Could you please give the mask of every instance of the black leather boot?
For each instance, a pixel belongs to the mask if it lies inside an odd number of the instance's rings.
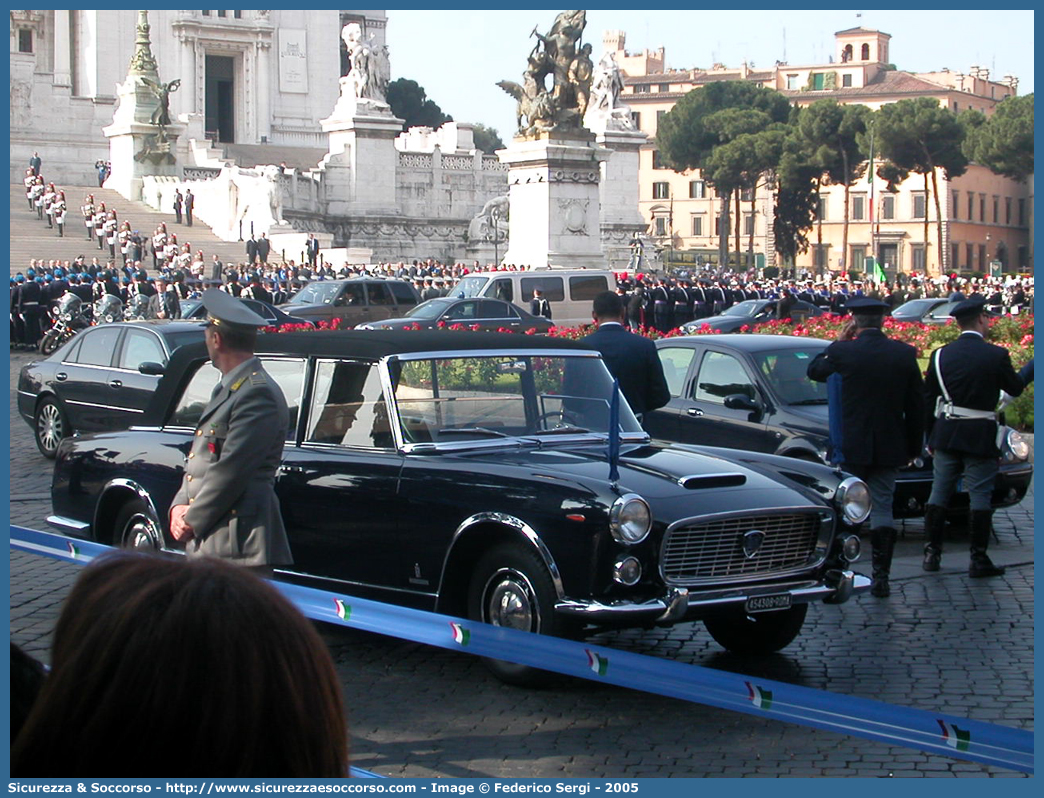
[[[973,510],[971,514],[971,536],[969,576],[976,578],[999,576],[1005,573],[1006,568],[994,565],[986,553],[992,528],[992,510]]]
[[[946,519],[946,510],[943,506],[929,504],[925,506],[925,533],[928,541],[924,548],[924,559],[922,565],[924,571],[938,571],[940,567],[942,550],[942,542]]]
[[[886,597],[890,595],[889,575],[897,534],[896,529],[889,527],[879,527],[871,530],[872,560],[872,580],[871,594],[876,597]]]

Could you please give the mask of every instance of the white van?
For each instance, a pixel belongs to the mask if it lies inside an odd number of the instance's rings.
[[[449,294],[454,297],[488,297],[507,300],[529,311],[534,289],[540,288],[551,306],[552,318],[556,325],[570,327],[591,321],[593,298],[601,292],[617,289],[615,275],[611,270],[592,269],[540,268],[521,271],[500,271],[471,273],[462,278]]]

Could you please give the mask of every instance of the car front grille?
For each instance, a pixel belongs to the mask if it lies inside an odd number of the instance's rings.
[[[814,512],[780,512],[760,515],[734,515],[691,520],[669,530],[661,547],[661,574],[667,583],[691,585],[695,582],[717,582],[786,572],[815,565],[825,557],[830,531],[830,516]],[[745,552],[744,541],[749,532],[763,532],[760,545],[751,557],[747,553],[759,536],[752,534]]]

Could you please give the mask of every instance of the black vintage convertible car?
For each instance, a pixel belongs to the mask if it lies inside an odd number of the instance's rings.
[[[799,633],[810,602],[841,602],[869,588],[870,580],[850,569],[860,550],[856,529],[870,511],[866,484],[829,467],[768,455],[751,456],[650,441],[623,400],[615,423],[610,401],[614,384],[599,355],[570,341],[478,332],[351,331],[261,335],[257,353],[286,395],[291,415],[277,489],[296,564],[278,572],[279,578],[389,602],[552,635],[579,635],[587,627],[653,626],[702,619],[717,642],[736,652],[765,653],[781,649]],[[201,344],[177,350],[141,423],[130,431],[79,436],[62,442],[56,462],[49,523],[67,534],[116,545],[177,550],[166,521],[196,424],[218,377]],[[498,661],[490,665],[503,680],[523,682],[534,677],[533,670]],[[610,429],[621,441],[615,476],[608,456]]]
[[[645,426],[654,437],[677,442],[718,446],[777,454],[825,463],[829,436],[826,384],[811,381],[805,373],[811,360],[828,346],[830,341],[806,337],[752,334],[729,334],[669,338],[656,341],[672,398],[666,406],[646,415]],[[1029,458],[1029,445],[1016,430],[1008,428],[1004,436],[1000,469],[994,486],[993,503],[999,507],[1018,503],[1026,495],[1034,470]],[[894,512],[897,517],[921,516],[931,490],[933,476],[931,457],[926,451],[919,461],[901,471],[896,484]],[[951,502],[954,508],[967,507],[968,494],[960,491]]]

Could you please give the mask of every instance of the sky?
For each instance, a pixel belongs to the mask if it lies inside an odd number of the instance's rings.
[[[946,67],[955,72],[967,72],[972,64],[990,69],[991,80],[1011,74],[1019,78],[1019,95],[1033,92],[1034,15],[1032,10],[1010,11],[940,10],[930,11],[781,11],[764,9],[755,11],[635,10],[588,10],[584,41],[592,44],[594,61],[599,60],[604,30],[624,30],[627,50],[632,53],[664,47],[668,69],[708,68],[716,61],[733,68],[748,60],[757,68],[770,68],[780,59],[793,65],[826,63],[834,51],[834,32],[858,26],[889,32],[891,61],[906,71],[936,71]],[[392,79],[403,77],[416,80],[440,107],[458,121],[477,122],[496,128],[505,142],[514,131],[514,101],[494,84],[500,80],[519,81],[534,40],[529,37],[534,27],[546,34],[560,9],[517,11],[387,10]]]

